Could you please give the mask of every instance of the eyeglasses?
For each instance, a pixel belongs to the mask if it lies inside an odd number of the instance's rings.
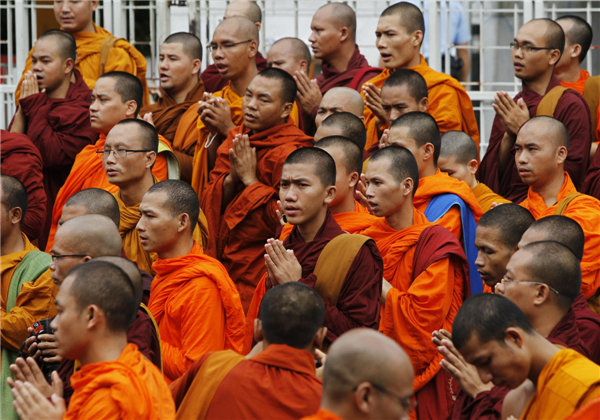
[[[52,262],[56,262],[58,259],[70,257],[77,257],[82,258],[88,256],[85,254],[73,254],[63,255],[55,254],[51,254]]]
[[[404,397],[400,396],[389,390],[379,385],[372,383],[370,383],[375,389],[397,400],[405,411],[408,413],[412,412],[417,406],[417,401],[412,401],[413,396]],[[352,389],[353,392],[358,389],[358,385]]]
[[[528,45],[523,45],[519,44],[516,42],[511,42],[509,45],[512,50],[516,51],[520,49],[525,53],[529,53],[533,51],[546,50],[552,50],[556,48],[544,47],[535,47]]]
[[[560,294],[557,290],[545,283],[540,282],[524,281],[517,280],[509,278],[506,275],[502,277],[505,282],[511,282],[529,284],[541,285],[545,285],[552,291],[558,295],[560,295]]]
[[[112,152],[114,156],[114,157],[118,159],[126,157],[128,153],[149,152],[153,150],[143,149],[138,150],[130,149],[118,149],[114,150],[108,149],[103,149],[105,150],[100,150],[96,151],[96,153],[100,159],[108,158]]]
[[[245,40],[247,41],[242,41],[234,43],[228,42],[220,44],[211,44],[207,46],[207,50],[211,53],[216,50],[220,49],[227,50],[232,48],[237,45],[251,42],[254,40]]]

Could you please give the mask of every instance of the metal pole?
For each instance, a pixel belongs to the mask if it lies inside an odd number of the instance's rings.
[[[157,0],[156,4],[157,22],[157,46],[161,45],[166,37],[170,34],[170,2],[162,0]],[[188,3],[196,3],[192,1]]]
[[[441,58],[440,35],[440,29],[439,24],[440,22],[438,6],[438,1],[431,1],[429,9],[429,58],[429,66],[436,71],[441,71]]]
[[[18,22],[23,25],[22,30],[16,30],[16,69],[14,82],[16,82],[24,70],[25,64],[29,49],[28,48],[28,41],[27,36],[29,33],[29,18],[27,20],[24,1],[15,1],[15,22]]]
[[[124,36],[125,32],[123,25],[123,21],[122,17],[123,13],[123,7],[122,0],[113,0],[113,35],[119,38]]]
[[[113,17],[113,3],[110,1],[105,0],[103,3],[103,28],[114,34],[113,20],[112,15]]]

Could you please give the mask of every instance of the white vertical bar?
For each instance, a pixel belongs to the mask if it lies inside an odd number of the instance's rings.
[[[113,3],[112,7],[113,11],[112,15],[113,17],[113,32],[112,32],[114,36],[119,38],[124,37],[125,32],[124,27],[124,21],[122,18],[124,13],[123,8],[122,0],[113,0],[112,3]]]
[[[261,34],[262,41],[260,44],[261,46],[262,54],[266,56],[267,51],[267,47],[266,45],[267,41],[266,36],[266,20],[267,22],[266,13],[266,0],[262,0],[260,5],[262,10]]]
[[[531,0],[524,0],[523,3],[523,23],[525,23],[533,19],[534,14],[533,11],[533,1]],[[517,24],[515,20],[515,28]]]
[[[13,43],[11,39],[13,32],[13,25],[16,20],[17,19],[13,20],[13,13],[12,9],[14,9],[12,2],[8,1],[6,6],[7,16],[7,65],[8,77],[6,83],[10,85],[17,85],[17,80],[18,74],[16,74],[16,70],[13,66],[14,61],[15,53],[13,49]],[[2,127],[7,127],[3,123]]]
[[[535,18],[543,18],[545,14],[544,12],[545,10],[544,3],[546,3],[542,0],[535,0]]]
[[[28,48],[28,41],[27,36],[29,32],[29,20],[26,16],[24,1],[15,1],[15,22],[18,22],[23,25],[22,30],[16,30],[16,69],[14,81],[15,83],[19,80],[24,68],[29,49]]]
[[[157,29],[157,33],[156,46],[159,47],[170,33],[170,11],[169,2],[164,0],[157,0],[156,3]],[[194,3],[194,1],[191,1],[187,3]]]
[[[589,1],[586,4],[586,21],[590,23],[591,25],[592,21],[592,3],[593,2]],[[587,64],[586,62],[587,71],[591,74],[593,74],[592,65],[592,61],[593,61],[590,53],[593,51],[589,50],[587,55],[586,58]]]
[[[429,5],[429,46],[429,66],[436,71],[441,71],[441,58],[440,35],[440,27],[439,8],[438,6],[439,0],[429,2]]]
[[[112,0],[104,0],[103,3],[103,28],[114,34],[113,19],[112,20],[113,11],[113,7]]]

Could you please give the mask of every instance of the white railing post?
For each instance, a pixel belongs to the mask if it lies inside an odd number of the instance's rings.
[[[15,1],[15,22],[23,26],[19,29],[15,30],[16,36],[16,69],[13,78],[12,83],[16,84],[18,81],[24,69],[29,49],[27,36],[29,33],[29,20],[26,15],[25,5],[25,1]]]
[[[533,19],[534,15],[533,9],[534,9],[533,1],[531,0],[524,0],[523,3],[523,23],[525,23]]]
[[[536,19],[545,17],[545,10],[544,3],[546,3],[542,0],[535,0],[535,15],[534,15]]]
[[[429,66],[436,71],[442,71],[441,66],[440,25],[439,7],[438,0],[429,2],[428,18],[429,28],[428,26],[429,36]]]
[[[120,38],[125,36],[124,22],[122,18],[123,16],[123,7],[122,0],[113,0],[112,10],[113,8],[112,19],[113,30],[112,32],[114,36]]]
[[[113,21],[113,5],[111,0],[105,0],[103,3],[103,28],[110,32],[114,34]]]
[[[165,39],[170,33],[170,12],[169,1],[163,0],[156,0],[156,8],[157,32],[156,34],[157,38],[156,43],[158,49]]]

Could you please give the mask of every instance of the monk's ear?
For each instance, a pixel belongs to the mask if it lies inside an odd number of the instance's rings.
[[[533,301],[534,305],[538,306],[549,300],[550,293],[552,293],[548,287],[548,286],[544,284],[545,285],[537,285],[537,291],[536,296],[535,296]]]
[[[99,0],[91,0],[90,2],[90,6],[92,10],[92,12],[96,10],[99,4]]]
[[[264,337],[262,327],[262,323],[260,319],[256,318],[254,321],[254,339],[257,343],[263,341]]]
[[[508,327],[505,332],[505,336],[504,340],[505,344],[515,346],[521,349],[524,344],[523,336],[524,332],[520,329],[515,327]]]
[[[423,41],[423,32],[419,30],[415,30],[417,31],[414,31],[411,37],[411,41],[414,47],[420,47]]]
[[[192,61],[192,74],[195,75],[199,75],[201,71],[201,69],[202,63],[200,59],[196,59]]]
[[[64,70],[64,74],[69,75],[71,75],[73,72],[75,63],[71,57],[67,58],[63,64]]]
[[[258,46],[257,42],[253,40],[248,45],[249,58],[254,58],[257,54],[258,50]]]
[[[134,100],[130,100],[126,102],[125,101],[126,111],[126,118],[134,118],[135,115],[138,110],[138,105],[136,101]]]
[[[81,312],[81,316],[84,317],[86,322],[87,322],[86,329],[90,330],[96,328],[99,324],[102,318],[104,320],[104,315],[100,308],[96,305],[90,305]]]
[[[345,42],[349,37],[349,31],[347,27],[343,27],[339,29],[340,37],[340,42]]]
[[[473,159],[467,163],[467,168],[469,172],[471,175],[475,175],[478,169],[478,164],[476,159]]]
[[[308,74],[308,62],[305,60],[301,60],[300,65],[300,71],[305,73]]]
[[[561,57],[561,54],[559,50],[558,49],[554,49],[549,51],[549,64],[550,66],[554,66],[557,64]]]
[[[288,118],[293,109],[293,103],[289,102],[283,104],[283,107],[281,115],[281,119],[285,121],[287,121]]]
[[[406,197],[412,195],[414,190],[414,181],[412,178],[408,177],[403,181],[402,186],[403,187],[402,192],[403,196]]]
[[[421,99],[418,104],[419,110],[419,111],[424,112],[426,112],[429,106],[429,102],[428,97],[425,97]]]
[[[23,217],[23,213],[21,208],[19,207],[14,207],[9,211],[9,215],[10,223],[13,225],[18,225],[20,224]]]
[[[154,165],[155,161],[156,161],[157,153],[153,151],[149,151],[151,152],[146,152],[146,162],[145,166],[147,169],[151,169]]]
[[[423,146],[420,147],[423,151],[423,160],[425,161],[430,159],[433,160],[434,154],[435,149],[432,143],[427,143]]]
[[[325,326],[321,326],[323,327],[320,327],[315,335],[313,342],[314,347],[320,349],[322,349],[323,345],[327,332],[327,328]]]
[[[581,45],[577,44],[571,46],[570,58],[574,59],[578,58],[582,51]],[[565,53],[564,51],[563,54]]]
[[[178,229],[178,233],[182,232],[184,230],[189,226],[190,226],[190,216],[186,213],[182,213],[184,214],[179,215]]]
[[[560,146],[557,150],[557,164],[559,164],[559,165],[564,163],[567,157],[568,153],[567,148],[564,146]]]
[[[354,171],[350,176],[350,178],[349,187],[353,189],[356,188],[357,185],[359,180],[360,180],[360,175],[358,172]]]
[[[328,205],[333,201],[336,195],[337,191],[336,187],[333,185],[329,185],[331,186],[327,187],[324,202],[325,203]]]

